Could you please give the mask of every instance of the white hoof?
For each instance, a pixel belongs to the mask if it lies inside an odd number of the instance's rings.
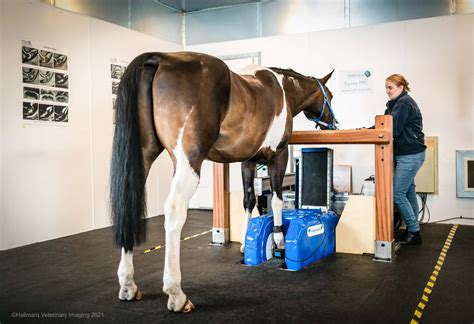
[[[193,309],[189,309],[189,305],[187,305],[188,300],[184,294],[183,292],[182,294],[178,295],[170,295],[168,300],[167,305],[168,310],[176,312],[185,312],[184,309],[187,309],[186,313],[187,312],[191,311]],[[189,302],[193,307],[194,309],[194,304],[193,306],[191,302]]]
[[[138,301],[142,299],[142,295],[137,286],[134,284],[133,286],[121,287],[118,298],[123,301],[129,301],[136,300]]]

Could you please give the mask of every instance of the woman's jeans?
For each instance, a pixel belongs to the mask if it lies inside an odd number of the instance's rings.
[[[425,151],[415,154],[394,156],[394,182],[393,186],[394,194],[393,196],[394,202],[407,226],[407,230],[410,232],[416,232],[420,230],[418,220],[419,208],[415,188],[414,178],[425,160]]]

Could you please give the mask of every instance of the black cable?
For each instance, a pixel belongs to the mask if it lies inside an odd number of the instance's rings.
[[[429,222],[430,218],[430,212],[427,203],[427,198],[428,194],[426,193],[417,193],[420,198],[422,207],[419,212],[418,215],[418,220],[420,224],[425,224]],[[425,222],[423,222],[425,217],[425,212],[429,213],[428,214],[428,220]],[[421,219],[420,216],[420,212],[421,214]]]
[[[454,217],[446,219],[436,221],[429,223],[431,224],[447,221],[457,219],[463,219],[474,220],[474,218],[473,217],[469,217],[457,216],[459,217]]]

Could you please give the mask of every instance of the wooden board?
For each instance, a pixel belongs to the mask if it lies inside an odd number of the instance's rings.
[[[416,191],[426,193],[438,193],[438,136],[425,136],[425,144],[427,148],[425,152],[425,161],[415,177]]]
[[[375,235],[376,231],[375,212],[375,196],[350,195],[336,228],[336,252],[358,254],[368,253],[372,254],[375,253]]]

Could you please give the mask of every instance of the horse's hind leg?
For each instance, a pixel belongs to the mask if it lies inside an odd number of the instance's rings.
[[[199,158],[190,162],[183,149],[181,135],[173,152],[175,157],[175,173],[173,178],[169,195],[164,205],[165,217],[166,245],[164,273],[163,278],[163,291],[169,295],[167,306],[168,309],[176,312],[190,312],[195,306],[188,300],[181,287],[180,254],[180,242],[181,232],[187,217],[187,209],[189,201],[196,190],[199,180],[198,174],[203,158]]]
[[[121,259],[117,273],[119,281],[120,286],[119,295],[119,299],[128,301],[135,300],[140,300],[142,297],[141,293],[138,288],[134,281],[133,253],[133,250],[127,251],[122,247],[121,255]],[[162,153],[163,147],[160,145],[157,146],[158,150],[151,150],[143,148],[144,161],[145,177],[147,177],[152,164],[161,151]]]
[[[119,294],[118,298],[125,301],[140,300],[142,296],[137,286],[134,281],[133,255],[133,251],[128,251],[126,252],[124,248],[122,248],[121,259],[117,273],[119,280],[120,287]]]
[[[283,234],[282,221],[282,211],[283,207],[282,190],[282,185],[286,169],[288,158],[288,148],[283,150],[269,162],[269,172],[271,185],[273,193],[272,201],[271,201],[273,213],[274,221],[274,241],[278,249],[285,249],[285,242]]]
[[[135,300],[140,300],[142,297],[141,293],[138,288],[134,281],[133,253],[133,250],[127,251],[122,247],[121,255],[121,259],[117,273],[118,278],[120,286],[119,295],[119,299],[128,301]],[[150,151],[143,148],[145,176],[146,178],[153,162],[159,154],[164,148],[160,145],[158,146],[159,150],[158,151],[154,150]]]

